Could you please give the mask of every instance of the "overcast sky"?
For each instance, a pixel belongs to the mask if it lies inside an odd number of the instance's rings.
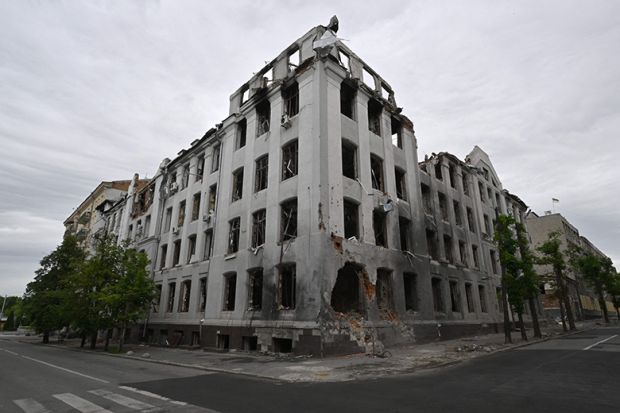
[[[295,2],[133,1],[7,1],[0,1],[0,146],[3,159],[0,168],[0,294],[22,294],[41,258],[62,241],[63,220],[103,180],[130,179],[134,172],[151,177],[162,159],[175,154],[228,115],[229,95],[313,25],[326,24],[334,13],[340,19],[339,37],[394,87],[397,103],[414,123],[421,157],[432,152],[448,151],[462,158],[477,144],[489,154],[505,188],[521,197],[538,214],[551,209],[551,197],[561,200],[555,208],[620,266],[620,168],[616,165],[620,155],[620,1],[387,1],[376,2],[300,1]]]

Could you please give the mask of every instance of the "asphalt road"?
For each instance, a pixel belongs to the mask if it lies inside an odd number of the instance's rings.
[[[114,412],[150,411],[137,405],[120,404],[104,397],[106,391],[127,396],[154,405],[153,397],[130,391],[127,386],[189,404],[183,407],[160,399],[159,411],[199,411],[196,406],[220,412],[517,412],[620,412],[620,393],[617,389],[620,377],[620,328],[612,327],[591,330],[515,350],[497,353],[451,367],[391,378],[339,383],[293,384],[226,374],[206,374],[185,369],[99,355],[0,341],[0,359],[5,375],[0,393],[0,412],[35,412],[16,407],[15,400],[32,399],[42,404],[60,402],[47,408],[52,412],[72,411],[56,396],[70,393]],[[74,370],[72,373],[32,361],[23,355]],[[85,374],[110,382],[105,384],[73,373]],[[13,373],[7,382],[6,371]]]

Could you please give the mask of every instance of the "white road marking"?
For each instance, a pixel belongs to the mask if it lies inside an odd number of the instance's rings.
[[[47,409],[42,405],[32,399],[17,399],[12,401],[26,413],[51,413],[51,411]]]
[[[618,336],[619,335],[612,335],[612,336],[586,347],[582,350],[589,350],[594,347],[605,342],[610,340]]]
[[[100,396],[123,406],[138,410],[153,409],[155,406],[148,404],[126,396],[119,394],[111,392],[105,389],[90,390],[89,393],[91,393]]]
[[[19,354],[9,350],[5,349],[0,349],[10,354],[17,356],[19,356]]]
[[[83,377],[100,382],[105,383],[109,383],[109,381],[108,381],[91,376],[72,370],[59,366],[40,360],[30,357],[22,355],[23,358],[39,363],[43,364],[47,366],[51,367],[67,372]]]
[[[146,396],[154,398],[160,400],[183,406],[187,406],[187,403],[170,399],[166,397],[157,394],[142,390],[137,389],[132,387],[124,386],[119,386],[119,388],[137,393]]]
[[[53,397],[62,401],[77,410],[83,413],[113,413],[97,405],[70,393],[64,393],[53,395]]]

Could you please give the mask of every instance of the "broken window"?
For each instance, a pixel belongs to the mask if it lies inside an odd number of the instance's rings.
[[[406,172],[399,168],[395,168],[396,193],[398,198],[407,201],[406,180]]]
[[[331,299],[331,306],[334,311],[343,313],[354,312],[363,313],[363,308],[360,299],[360,272],[363,268],[351,262],[347,262],[343,267],[338,270],[336,282],[332,290]]]
[[[196,238],[197,240],[196,234],[194,234],[188,237],[187,261],[187,263],[191,263],[191,262],[195,261],[196,245]]]
[[[207,290],[207,277],[201,277],[199,281],[199,298],[198,303],[199,301],[198,310],[200,312],[204,312],[206,308]]]
[[[475,228],[473,212],[471,208],[467,207],[466,209],[467,213],[467,218],[469,230],[474,233],[476,232]]]
[[[164,244],[161,246],[160,255],[160,264],[159,268],[160,270],[164,268],[165,268],[167,252],[167,246],[168,245]]]
[[[224,294],[223,311],[234,311],[235,307],[236,285],[236,273],[225,273],[224,276]]]
[[[478,291],[480,302],[481,312],[486,313],[487,311],[486,294],[485,287],[481,285],[478,286]]]
[[[372,188],[382,191],[384,191],[383,163],[382,159],[372,153],[370,157],[371,168]]]
[[[181,289],[179,305],[179,312],[188,312],[189,308],[191,293],[191,280],[186,280],[181,283]]]
[[[359,212],[358,204],[354,202],[345,199],[343,202],[344,218],[344,230],[345,238],[355,237],[359,239]]]
[[[266,99],[256,105],[257,129],[257,137],[262,135],[270,130],[270,121],[271,111],[270,102]]]
[[[377,307],[381,310],[393,310],[392,285],[392,271],[388,269],[383,268],[379,268],[377,271],[376,294],[377,303]]]
[[[292,117],[299,113],[299,91],[298,84],[299,83],[295,82],[282,90],[282,96],[284,103],[284,114]]]
[[[458,201],[453,201],[453,206],[455,217],[455,222],[457,226],[462,226],[463,224],[461,207]]]
[[[246,83],[242,88],[241,90],[240,97],[240,105],[242,105],[249,100],[249,87]]]
[[[482,182],[478,182],[478,186],[480,197],[480,201],[483,203],[485,203],[485,197],[484,184],[483,186]]]
[[[247,129],[247,120],[244,118],[238,122],[237,127],[237,136],[235,148],[238,149],[242,148],[246,145]]]
[[[301,61],[300,57],[300,53],[299,49],[295,49],[289,53],[288,56],[288,68],[289,72],[294,71],[299,67]]]
[[[296,264],[284,264],[279,266],[278,299],[279,309],[295,309],[296,291]]]
[[[200,155],[197,160],[196,172],[195,181],[199,181],[203,179],[204,169],[205,159],[204,155]]]
[[[388,247],[387,243],[386,224],[386,216],[385,212],[381,209],[377,209],[373,211],[373,228],[375,239],[375,245],[380,246],[387,248]]]
[[[474,313],[475,311],[474,303],[473,298],[472,285],[466,282],[465,286],[467,309],[469,313]]]
[[[338,50],[338,54],[339,60],[342,66],[344,66],[348,71],[349,69],[349,56],[341,50]]]
[[[176,287],[176,283],[171,281],[168,285],[168,297],[167,308],[167,312],[173,312],[174,308],[175,293]]]
[[[200,212],[200,207],[201,193],[199,192],[195,194],[194,194],[193,198],[192,207],[192,215],[191,217],[192,221],[198,220]]]
[[[255,163],[256,170],[255,179],[255,185],[254,192],[258,192],[262,190],[267,188],[268,184],[268,155],[264,155],[257,159]]]
[[[221,146],[218,144],[213,147],[212,158],[211,172],[215,172],[219,169],[220,155]]]
[[[452,188],[456,188],[456,178],[457,180],[456,173],[456,169],[454,165],[450,163],[449,166],[449,172],[450,184]]]
[[[164,225],[164,233],[170,231],[173,209],[174,208],[170,207],[168,209],[167,207]]]
[[[213,214],[211,213],[215,212],[217,195],[217,184],[212,184],[209,189],[208,210],[208,214]]]
[[[376,86],[374,76],[370,73],[368,69],[364,67],[363,69],[362,67],[362,81],[368,86],[369,86],[371,90],[375,90]]]
[[[340,94],[340,106],[341,113],[349,118],[354,120],[355,109],[355,100],[356,92],[355,88],[351,86],[348,82],[344,81],[341,83]]]
[[[494,274],[498,274],[498,272],[496,254],[494,250],[490,250],[490,258],[491,262],[492,270]]]
[[[232,186],[233,190],[232,195],[232,202],[234,202],[241,199],[243,194],[243,166],[233,172]]]
[[[421,184],[421,191],[423,203],[424,211],[427,214],[432,214],[432,206],[431,193],[430,189],[427,185],[423,184]]]
[[[154,313],[158,313],[160,309],[162,290],[162,286],[163,285],[159,284],[155,286],[155,295],[152,304],[152,310]]]
[[[213,242],[213,231],[214,230],[210,229],[204,232],[204,240],[203,255],[203,259],[206,260],[210,259],[212,252]]]
[[[437,242],[436,232],[432,230],[428,229],[427,228],[426,233],[427,244],[429,255],[430,255],[432,259],[437,261],[439,258],[439,252]]]
[[[174,246],[173,255],[173,266],[177,266],[178,265],[180,261],[181,241],[182,240],[176,240],[173,245]]]
[[[183,189],[187,187],[189,182],[190,169],[189,164],[185,164],[183,167],[181,189]]]
[[[168,190],[172,193],[176,192],[178,190],[177,181],[177,175],[176,171],[171,173],[170,180],[168,184]]]
[[[266,211],[264,208],[253,213],[252,234],[252,248],[255,248],[265,243],[266,216]]]
[[[368,125],[369,131],[376,135],[381,136],[381,125],[382,105],[378,101],[374,99],[370,99],[368,102]]]
[[[399,219],[399,223],[400,243],[402,251],[411,251],[410,234],[410,220],[404,217],[400,216]]]
[[[402,125],[400,121],[396,118],[392,116],[391,119],[391,128],[392,144],[397,147],[401,149],[403,148],[402,131]]]
[[[295,238],[297,235],[297,198],[296,198],[286,201],[281,204],[280,240],[283,241]]]
[[[262,306],[263,277],[263,268],[257,268],[255,269],[248,270],[248,284],[249,282],[248,290],[249,294],[248,299],[248,311],[256,311],[261,310]]]
[[[438,278],[432,278],[432,285],[433,303],[433,307],[435,312],[445,312],[443,297],[442,288],[442,280]]]
[[[348,141],[343,139],[342,142],[342,165],[343,175],[351,179],[357,179],[357,147],[353,144]]]
[[[450,288],[451,306],[451,311],[454,312],[459,312],[461,311],[460,294],[458,283],[457,281],[450,281],[449,284]]]
[[[443,239],[444,241],[445,257],[448,262],[454,264],[453,250],[453,246],[452,239],[449,235],[444,234]]]
[[[298,142],[299,141],[295,140],[287,144],[282,147],[282,181],[297,175],[298,171],[297,169],[298,161]]]
[[[462,180],[463,192],[465,195],[469,195],[469,188],[467,180],[467,176],[463,171],[462,176]]]
[[[441,163],[439,161],[435,164],[434,168],[435,174],[436,179],[441,180],[443,180],[442,167]]]
[[[179,229],[183,226],[185,217],[186,201],[184,200],[179,203],[178,217],[177,222],[177,229]]]
[[[459,255],[460,261],[463,265],[467,266],[467,254],[466,243],[463,241],[459,241]]]
[[[439,192],[438,195],[439,204],[441,215],[442,220],[447,221],[449,221],[449,215],[447,201],[446,197],[443,193]]]
[[[239,248],[240,224],[240,216],[229,221],[229,237],[227,253],[230,254],[237,252]]]
[[[408,311],[418,311],[419,307],[418,295],[417,278],[417,274],[405,272],[403,275],[403,283],[405,299],[405,309]]]
[[[475,269],[476,268],[480,268],[479,261],[478,248],[476,245],[472,245],[472,256]]]

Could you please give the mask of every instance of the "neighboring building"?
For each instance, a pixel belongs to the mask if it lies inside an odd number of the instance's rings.
[[[603,315],[596,295],[589,285],[587,285],[579,273],[575,273],[568,264],[568,252],[570,248],[579,248],[586,252],[604,257],[606,256],[586,238],[579,235],[578,229],[559,213],[548,213],[542,217],[531,211],[527,216],[528,231],[534,248],[547,240],[550,233],[556,232],[561,242],[561,251],[565,256],[567,267],[565,271],[565,277],[567,281],[568,295],[572,310],[577,320],[599,318]],[[559,301],[555,293],[555,284],[550,266],[540,266],[536,268],[539,275],[545,279],[544,288],[543,304],[546,313],[551,317],[560,317]],[[610,312],[614,311],[613,304],[608,300],[607,305]]]

